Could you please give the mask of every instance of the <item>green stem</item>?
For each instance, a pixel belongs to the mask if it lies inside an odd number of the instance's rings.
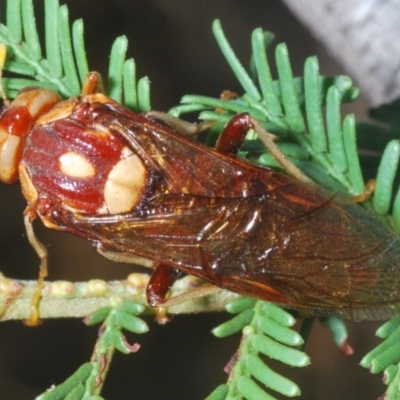
[[[77,317],[84,317],[104,307],[109,306],[111,300],[117,296],[123,299],[135,301],[147,307],[146,312],[154,314],[155,310],[148,307],[145,293],[149,277],[147,274],[131,274],[126,281],[109,281],[93,280],[86,282],[69,282],[65,281],[45,282],[42,296],[39,306],[39,311],[41,319],[54,318]],[[25,281],[0,278],[0,321],[13,320],[24,320],[30,317],[32,296],[36,288],[36,281]],[[224,311],[226,304],[235,299],[238,295],[221,289],[216,293],[203,298],[199,298],[168,308],[168,313],[173,314]],[[172,292],[173,296],[186,292],[202,284],[197,278],[187,276],[175,284]]]

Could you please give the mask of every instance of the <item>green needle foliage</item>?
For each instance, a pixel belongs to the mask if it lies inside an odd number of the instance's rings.
[[[185,105],[172,108],[171,113],[177,116],[190,111],[202,111],[199,117],[203,119],[213,119],[225,123],[238,113],[247,112],[260,121],[267,130],[281,138],[278,145],[294,164],[299,167],[314,180],[338,192],[346,194],[361,194],[364,190],[364,183],[358,158],[356,145],[354,116],[349,115],[341,123],[340,104],[358,98],[359,92],[348,77],[324,77],[319,75],[318,61],[314,56],[305,61],[304,78],[293,78],[292,70],[286,45],[280,43],[276,48],[275,53],[278,79],[274,81],[270,73],[265,45],[265,35],[260,28],[253,31],[252,40],[255,79],[253,80],[236,57],[224,35],[220,22],[216,20],[213,25],[213,32],[221,49],[238,80],[242,85],[245,94],[237,98],[226,100],[190,95],[184,96],[181,101]],[[275,160],[260,144],[256,136],[249,135],[243,146],[243,152],[258,149],[258,153],[252,155],[251,159],[265,166],[279,167]],[[325,116],[321,107],[325,105]]]
[[[229,385],[218,387],[206,400],[245,398],[249,400],[266,399],[274,399],[264,390],[267,388],[289,397],[297,396],[301,393],[299,388],[296,384],[272,370],[264,360],[263,356],[276,360],[293,367],[302,367],[310,364],[310,360],[303,352],[293,348],[303,344],[303,339],[300,334],[291,329],[295,322],[293,316],[273,304],[246,298],[240,298],[227,306],[227,311],[235,315],[235,317],[214,329],[212,333],[220,339],[242,330],[243,334],[241,343],[237,353],[237,359],[232,364],[229,374]]]
[[[354,195],[363,194],[365,187],[356,141],[356,123],[353,115],[341,116],[341,103],[356,99],[359,94],[347,77],[324,77],[319,75],[318,60],[313,56],[305,61],[303,78],[293,78],[287,47],[280,43],[275,50],[275,60],[279,79],[273,80],[267,58],[266,48],[271,42],[272,35],[257,29],[252,34],[253,59],[251,63],[251,73],[245,70],[233,52],[223,32],[220,22],[215,20],[213,27],[214,34],[221,49],[244,91],[242,96],[226,100],[191,95],[181,98],[184,105],[173,108],[171,112],[176,115],[193,111],[200,112],[200,118],[217,120],[224,123],[237,113],[247,112],[260,121],[266,129],[280,138],[278,145],[290,160],[314,180],[339,193]],[[376,149],[373,143],[378,142],[383,153],[377,168],[375,193],[363,205],[380,217],[381,221],[400,233],[400,195],[395,182],[400,153],[399,141],[394,138],[398,130],[398,112],[400,107],[398,102],[371,111],[372,116],[390,125],[388,130],[369,125],[362,126],[363,143],[369,143],[367,149]],[[385,382],[388,386],[387,399],[396,399],[400,396],[398,367],[400,363],[399,333],[383,326],[384,334],[377,332],[385,341],[363,359],[361,365],[368,368],[374,373],[385,371]],[[280,168],[274,158],[260,146],[257,137],[249,133],[242,148],[242,155],[265,166]],[[346,343],[347,331],[344,322],[336,318],[327,318],[322,322],[331,330],[335,343],[345,352],[349,350]],[[245,389],[236,383],[236,389],[244,399],[263,398],[270,399],[251,378],[246,371]],[[220,386],[209,399],[236,398],[236,394],[230,397],[228,389],[224,394]],[[247,309],[233,319],[232,323],[244,322],[250,315]],[[399,321],[395,319],[387,324],[393,329]],[[244,356],[239,351],[238,364]],[[245,334],[242,344],[248,342]],[[260,381],[270,388],[269,382]],[[210,140],[211,145],[215,140],[215,135]]]
[[[273,35],[258,28],[252,33],[251,42],[253,53],[248,71],[238,60],[217,20],[213,25],[213,31],[221,50],[243,89],[243,95],[230,94],[220,99],[195,95],[185,95],[180,104],[169,111],[176,116],[191,112],[199,113],[199,118],[218,121],[207,139],[209,145],[214,145],[223,125],[238,113],[248,112],[268,130],[279,138],[278,145],[291,161],[314,180],[334,191],[349,195],[361,195],[365,189],[361,164],[368,177],[376,177],[376,191],[364,205],[387,225],[400,232],[400,193],[396,185],[396,174],[400,156],[399,133],[399,102],[370,111],[373,117],[386,124],[388,128],[367,124],[359,125],[357,140],[364,149],[375,151],[359,157],[356,141],[356,122],[353,115],[341,116],[341,103],[355,100],[360,93],[346,76],[328,77],[320,75],[317,58],[309,57],[304,64],[304,77],[293,77],[288,51],[284,43],[275,47],[275,60],[278,76],[273,79],[266,49],[271,46]],[[18,91],[27,86],[38,86],[57,91],[64,99],[79,94],[89,68],[85,53],[84,28],[81,19],[70,24],[67,6],[60,6],[58,0],[45,0],[45,49],[40,46],[32,0],[7,0],[7,14],[0,25],[0,41],[8,47],[8,56],[4,69],[12,74],[12,78],[3,77],[2,82],[8,98],[14,98]],[[229,380],[208,396],[207,400],[238,399],[274,399],[272,391],[288,397],[299,395],[300,390],[296,384],[272,370],[268,365],[269,359],[275,359],[289,366],[301,367],[309,363],[308,357],[299,349],[312,326],[312,320],[306,320],[299,334],[291,329],[294,319],[292,315],[271,304],[246,298],[241,298],[228,305],[227,311],[235,315],[232,319],[214,329],[214,336],[222,338],[242,330],[243,336],[235,358],[228,367]],[[115,349],[124,353],[134,352],[137,348],[128,344],[122,332],[123,329],[139,334],[148,331],[147,325],[137,316],[145,309],[140,305],[115,299],[109,307],[99,310],[86,319],[86,324],[102,323],[99,338],[91,361],[81,366],[71,377],[51,391],[40,396],[39,399],[100,399],[101,388],[94,382],[99,378],[103,382]],[[127,39],[123,36],[116,39],[112,46],[107,83],[109,96],[134,111],[147,111],[151,109],[149,80],[145,77],[137,80],[134,59],[126,59]],[[400,362],[400,316],[380,327],[378,334],[384,341],[361,360],[361,365],[376,373],[384,372],[388,400],[399,398]],[[261,165],[279,168],[275,160],[263,146],[255,133],[250,131],[239,154]],[[335,343],[342,349],[345,345],[347,334],[344,322],[336,318],[326,318],[323,322],[332,332]],[[98,361],[105,359],[108,365],[100,365]],[[377,156],[376,150],[383,153],[382,159]]]
[[[82,365],[78,370],[65,381],[51,390],[37,397],[36,400],[89,399],[87,398],[101,400],[100,394],[115,350],[119,351],[125,354],[134,353],[139,349],[139,346],[129,344],[122,332],[123,329],[137,334],[141,334],[148,331],[148,325],[142,320],[136,316],[145,310],[145,306],[129,301],[120,301],[116,298],[109,307],[101,309],[86,318],[84,323],[91,325],[102,323],[91,361]]]
[[[6,21],[0,25],[0,41],[6,45],[8,50],[8,58],[3,69],[21,76],[17,78],[3,78],[2,82],[7,95],[13,99],[19,90],[28,86],[36,86],[54,90],[65,98],[80,94],[82,85],[89,70],[83,38],[84,28],[82,20],[73,21],[71,34],[68,10],[65,5],[60,6],[58,0],[45,0],[45,37],[46,59],[39,41],[35,19],[32,0],[14,0],[7,2],[7,8]],[[108,78],[108,93],[110,97],[119,102],[124,102],[132,111],[150,111],[149,82],[147,77],[142,78],[136,83],[135,70],[135,64],[133,59],[125,60],[128,43],[126,37],[122,36],[116,39],[111,50]]]

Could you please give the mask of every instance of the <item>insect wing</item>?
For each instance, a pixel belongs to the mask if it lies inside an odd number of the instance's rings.
[[[282,174],[249,164],[229,155],[221,154],[145,117],[132,113],[116,103],[108,102],[82,102],[76,106],[71,114],[55,124],[78,124],[85,134],[86,128],[124,142],[141,160],[147,171],[145,189],[137,205],[130,212],[105,214],[83,214],[63,206],[56,191],[46,193],[43,221],[93,241],[99,248],[127,252],[185,271],[236,292],[275,302],[315,314],[337,314],[354,320],[369,319],[381,319],[392,315],[400,300],[399,290],[400,245],[398,236],[387,229],[360,207],[321,189],[306,186]],[[52,135],[64,133],[65,128],[50,124],[45,126]],[[103,185],[94,185],[100,197],[103,195]],[[74,129],[72,138],[77,137]],[[46,208],[50,202],[53,208]]]
[[[148,168],[158,171],[165,183],[164,192],[179,193],[188,193],[201,196],[220,197],[241,197],[262,194],[271,188],[289,182],[289,178],[284,175],[246,163],[234,157],[224,155],[196,141],[144,117],[130,112],[120,105],[111,103],[109,104],[101,104],[92,109],[89,119],[110,129],[125,138],[131,147],[145,162]]]
[[[89,234],[109,248],[122,251],[132,251],[141,256],[164,263],[205,279],[217,285],[236,292],[260,298],[318,315],[336,314],[352,320],[371,319],[382,319],[395,313],[396,304],[400,302],[399,286],[400,266],[394,262],[400,258],[398,237],[384,228],[372,217],[357,205],[347,204],[338,205],[329,201],[313,209],[308,205],[293,202],[276,190],[273,194],[237,199],[209,198],[190,195],[165,195],[148,205],[148,214],[143,217],[127,217],[125,221],[118,221],[113,217],[76,221],[75,227]]]

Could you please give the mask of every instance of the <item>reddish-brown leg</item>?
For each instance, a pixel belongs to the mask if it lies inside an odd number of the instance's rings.
[[[253,128],[250,115],[246,113],[242,113],[237,115],[230,120],[221,133],[217,141],[216,145],[216,149],[221,152],[225,153],[236,154],[242,145],[242,144],[249,129]]]
[[[254,129],[265,146],[271,154],[287,173],[299,181],[308,184],[314,184],[314,182],[309,178],[286,157],[272,139],[272,135],[265,131],[265,130],[259,122],[246,113],[242,113],[232,118],[226,126],[219,138],[216,145],[216,149],[221,152],[229,154],[236,154],[240,148],[245,138],[246,133],[250,129]]]
[[[159,264],[155,269],[150,279],[146,290],[147,300],[150,306],[155,307],[160,306],[167,301],[167,296],[169,291],[171,287],[178,278],[182,276],[182,273],[178,270],[174,268],[168,266],[164,264]]]

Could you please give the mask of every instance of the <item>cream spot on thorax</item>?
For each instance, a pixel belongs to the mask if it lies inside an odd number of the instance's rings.
[[[139,200],[146,182],[146,170],[140,158],[129,149],[124,147],[122,154],[123,158],[113,167],[108,176],[104,191],[104,196],[107,207],[110,214],[117,214],[131,211]]]
[[[96,171],[92,164],[87,158],[80,154],[73,152],[68,152],[59,157],[60,167],[60,171],[67,176],[75,178],[83,178],[92,177],[95,175]]]

